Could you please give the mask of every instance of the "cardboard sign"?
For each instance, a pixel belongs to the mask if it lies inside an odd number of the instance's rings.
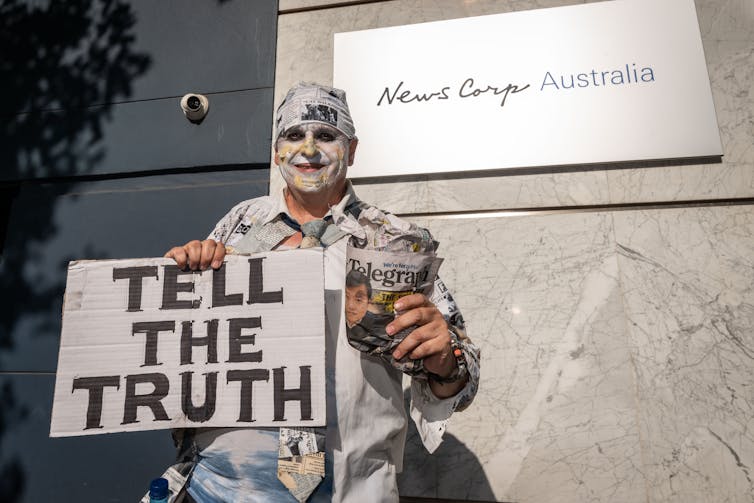
[[[171,258],[72,262],[69,267],[50,435],[54,437],[185,427],[298,426],[321,426],[325,424],[325,362],[323,258],[321,250],[299,250],[244,256],[229,256],[221,269],[201,272],[181,271]]]
[[[355,165],[348,170],[351,178],[511,168],[713,156],[723,155],[695,8],[693,0],[617,0],[336,34],[334,44],[334,85],[346,91],[359,142]]]

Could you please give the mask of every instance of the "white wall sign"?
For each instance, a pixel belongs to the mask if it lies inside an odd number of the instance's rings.
[[[322,252],[313,249],[246,256],[228,256],[221,270],[200,272],[180,271],[171,259],[149,259],[73,262],[69,267],[50,435],[54,437],[129,431],[204,426],[269,426],[292,425],[318,426],[325,425],[324,289]]]
[[[334,86],[346,89],[360,144],[350,177],[358,177],[675,158],[723,155],[693,0],[616,0],[604,2],[335,34]]]

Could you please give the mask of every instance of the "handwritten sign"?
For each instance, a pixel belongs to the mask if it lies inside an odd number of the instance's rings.
[[[334,44],[334,86],[345,89],[360,141],[354,166],[348,170],[351,178],[677,158],[722,156],[722,150],[697,19],[693,0],[618,0],[336,34]]]
[[[320,426],[325,424],[324,288],[322,252],[315,250],[299,250],[246,256],[228,256],[221,269],[198,272],[180,270],[171,259],[150,259],[72,262],[69,267],[50,436],[56,437],[127,431],[188,427],[219,427],[301,425]]]

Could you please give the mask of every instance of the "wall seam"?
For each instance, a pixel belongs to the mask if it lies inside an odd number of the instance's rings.
[[[513,217],[540,215],[552,215],[574,213],[609,212],[622,211],[675,209],[748,205],[754,205],[754,197],[743,197],[741,198],[723,198],[717,199],[627,203],[539,207],[505,208],[477,210],[463,210],[439,212],[396,212],[397,217],[409,218],[450,219],[465,218],[490,218]]]
[[[395,0],[353,0],[351,1],[335,2],[313,6],[282,9],[278,9],[278,15],[282,15],[299,13],[330,9],[363,5],[377,3],[387,3]]]

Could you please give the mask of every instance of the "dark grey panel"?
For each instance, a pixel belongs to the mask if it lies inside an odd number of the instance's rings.
[[[0,84],[12,91],[13,105],[0,110],[0,116],[22,111],[89,106],[99,104],[180,96],[188,92],[223,92],[274,86],[277,0],[113,0],[68,0],[64,2],[25,0],[0,2],[0,28],[4,34],[0,42],[4,61],[0,68]]]
[[[269,169],[196,174],[181,174],[77,184],[30,185],[22,187],[11,207],[10,222],[0,265],[0,370],[54,371],[56,367],[62,302],[67,263],[74,259],[127,258],[161,256],[171,247],[195,239],[203,239],[223,215],[238,201],[265,194],[268,190]]]
[[[54,383],[54,375],[6,375],[0,374],[0,465],[0,502],[68,502],[81,501],[136,502],[146,493],[150,480],[161,475],[175,458],[169,431],[127,433],[65,438],[48,438]]]
[[[80,127],[86,120],[75,115],[76,112],[51,112],[27,119],[36,126],[25,127],[6,137],[0,137],[0,158],[6,161],[0,168],[0,181],[138,172],[166,169],[255,163],[266,164],[270,162],[273,94],[272,88],[210,95],[209,112],[201,124],[190,123],[184,116],[176,98],[119,104],[106,111],[100,106],[84,111],[98,119],[98,128]]]
[[[274,86],[275,47],[277,22],[277,0],[218,0],[212,1],[160,0],[131,0],[136,19],[134,49],[150,54],[152,66],[142,77],[134,81],[134,93],[131,99],[141,99],[183,95],[189,92],[221,92]]]

